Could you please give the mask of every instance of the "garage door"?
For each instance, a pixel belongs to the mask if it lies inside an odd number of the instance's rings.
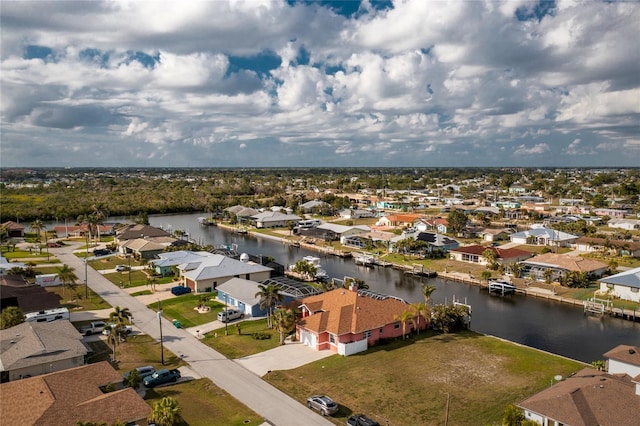
[[[317,349],[317,337],[315,334],[305,330],[301,330],[300,337],[303,344],[310,347],[314,349]]]

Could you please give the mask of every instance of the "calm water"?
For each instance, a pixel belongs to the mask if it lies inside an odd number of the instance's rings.
[[[438,287],[432,296],[434,303],[450,302],[454,299],[470,304],[473,308],[471,327],[474,331],[491,335],[560,355],[586,362],[602,359],[602,354],[619,344],[640,345],[640,323],[614,318],[584,315],[581,308],[520,295],[503,297],[493,296],[477,287],[436,278],[427,280],[406,275],[391,268],[372,268],[355,265],[354,260],[321,255],[314,251],[301,248],[294,248],[271,240],[234,234],[217,227],[201,227],[196,219],[203,214],[153,215],[149,218],[151,225],[174,230],[182,230],[188,233],[189,237],[202,245],[210,244],[215,246],[237,244],[239,252],[273,257],[277,262],[287,266],[307,255],[313,255],[322,257],[322,265],[331,277],[340,278],[350,276],[362,279],[368,284],[371,290],[400,297],[409,302],[422,301],[421,286],[425,282]],[[110,221],[128,221],[122,218],[109,218]]]
[[[640,344],[640,323],[614,318],[583,315],[581,308],[519,295],[503,297],[493,296],[477,287],[436,278],[427,280],[409,276],[391,268],[372,268],[355,265],[354,260],[320,255],[316,252],[301,248],[294,248],[271,240],[234,234],[215,227],[200,227],[196,219],[203,214],[186,214],[150,217],[150,224],[159,227],[184,230],[199,244],[211,244],[215,246],[226,244],[237,244],[238,251],[258,255],[271,256],[285,266],[293,263],[307,255],[321,256],[323,268],[333,277],[353,276],[364,280],[372,290],[400,297],[410,302],[422,301],[421,286],[425,281],[438,287],[432,296],[435,303],[451,302],[454,298],[467,303],[474,307],[471,328],[475,331],[492,335],[546,351],[586,362],[602,359],[602,354],[619,344]]]

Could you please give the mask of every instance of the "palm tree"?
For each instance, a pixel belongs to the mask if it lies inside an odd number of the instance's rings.
[[[486,270],[483,270],[481,274],[481,278],[483,281],[487,281],[491,278],[492,274],[490,271],[485,269]]]
[[[116,362],[116,348],[118,343],[126,340],[126,334],[124,331],[124,325],[131,322],[132,315],[129,308],[121,308],[117,305],[109,315],[109,320],[115,324],[110,331],[107,339],[112,345],[113,353],[112,360]]]
[[[429,321],[426,315],[430,313],[430,307],[424,302],[419,302],[411,305],[413,312],[417,318],[417,322],[416,333],[419,334],[421,328],[420,321],[421,316],[424,317],[427,323],[427,327]]]
[[[22,311],[17,307],[13,306],[9,306],[2,310],[0,316],[0,329],[4,329],[9,328],[22,323],[25,321],[25,317]]]
[[[280,335],[280,345],[284,345],[286,335],[292,331],[295,326],[296,314],[294,310],[286,308],[279,308],[274,311],[272,317],[273,323],[276,329]]]
[[[31,230],[36,232],[37,236],[36,237],[36,241],[40,241],[41,239],[41,231],[46,228],[45,227],[41,220],[37,219],[35,221],[31,223],[30,228]]]
[[[552,282],[552,278],[554,274],[553,270],[549,268],[548,268],[543,271],[543,276],[546,283],[549,284]]]
[[[78,279],[74,272],[74,269],[65,264],[63,266],[57,269],[58,276],[62,283],[63,287],[63,294],[64,296],[65,287],[69,285],[69,288],[74,288]]]
[[[273,327],[271,319],[271,315],[273,308],[277,303],[281,303],[284,299],[283,295],[279,293],[280,286],[273,284],[261,284],[258,285],[259,291],[254,295],[260,298],[260,309],[267,309],[267,323],[269,328]]]
[[[148,421],[154,423],[158,426],[172,426],[178,423],[182,420],[180,414],[181,410],[176,400],[171,397],[163,397],[160,401],[156,402],[153,407],[152,412],[149,416]]]
[[[407,338],[406,337],[406,327],[407,323],[412,323],[415,327],[415,323],[414,312],[411,310],[407,310],[402,313],[403,314],[397,315],[396,314],[395,319],[401,322],[402,327],[403,339]]]
[[[433,285],[423,284],[422,287],[422,292],[425,300],[425,304],[429,305],[431,302],[431,296],[433,292],[437,289],[437,287]]]

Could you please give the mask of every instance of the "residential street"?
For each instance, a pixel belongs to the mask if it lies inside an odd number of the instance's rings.
[[[202,343],[187,330],[175,328],[169,321],[163,318],[162,323],[163,342],[165,347],[183,358],[198,375],[209,378],[218,386],[223,389],[260,415],[270,424],[281,426],[308,425],[331,425],[332,423],[262,380],[262,379],[236,362],[228,359]],[[132,313],[135,325],[143,332],[158,340],[160,336],[160,327],[158,317],[141,302],[113,284],[89,266],[88,270],[88,286],[113,306],[128,307]],[[84,262],[73,254],[73,245],[51,250],[62,262],[74,269],[81,282],[84,281]]]

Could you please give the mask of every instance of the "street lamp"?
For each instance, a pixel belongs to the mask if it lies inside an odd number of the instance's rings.
[[[128,259],[128,286],[131,287],[131,254],[129,254],[127,255]]]
[[[160,338],[161,358],[161,365],[164,365],[164,359],[163,342],[162,321],[162,312],[160,299],[158,299],[158,310],[157,314],[159,322]]]

